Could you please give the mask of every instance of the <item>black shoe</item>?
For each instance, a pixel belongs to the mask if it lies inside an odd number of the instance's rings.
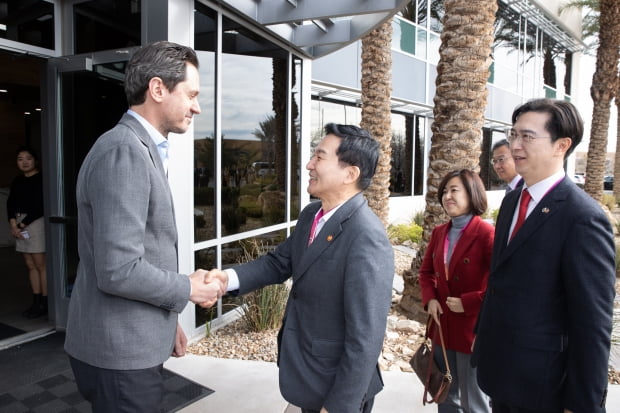
[[[28,309],[23,312],[22,311],[22,316],[26,317],[27,318],[33,318],[31,314],[38,312],[41,306],[42,296],[41,294],[33,294],[33,300],[32,305]]]
[[[31,307],[26,310],[22,312],[22,316],[28,318],[30,318],[30,314],[33,313],[36,308],[33,303],[33,305],[31,305]]]
[[[41,296],[41,298],[39,301],[39,305],[36,307],[31,311],[30,311],[26,317],[30,319],[38,318],[44,316],[48,314],[47,300],[47,296]]]

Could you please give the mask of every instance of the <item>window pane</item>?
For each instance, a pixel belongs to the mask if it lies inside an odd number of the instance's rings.
[[[218,267],[216,257],[216,247],[204,249],[194,252],[195,268],[209,269]],[[217,317],[217,306],[206,309],[196,305],[195,308],[195,327],[201,326]]]
[[[195,15],[195,45],[200,65],[199,69],[201,86],[199,101],[202,113],[194,118],[194,241],[199,242],[216,238],[215,184],[216,180],[215,155],[215,53],[217,41],[216,32],[216,13],[205,6],[197,3]]]
[[[286,195],[285,191],[287,158],[286,149],[286,128],[288,91],[288,53],[228,19],[224,19],[222,66],[222,117],[222,152],[221,157],[222,213],[222,235],[229,235],[284,222],[286,205]]]
[[[135,0],[131,1],[117,0],[113,1],[88,1],[74,5],[75,33],[75,54],[135,46],[140,46],[141,33],[140,2]]]
[[[305,170],[305,165],[301,165],[301,103],[302,91],[301,87],[302,73],[302,60],[294,56],[293,61],[293,73],[291,97],[292,103],[292,108],[291,119],[292,123],[291,130],[291,160],[290,164],[291,196],[290,220],[294,220],[298,217],[300,209],[301,177]]]
[[[286,238],[286,230],[280,230],[258,236],[237,241],[222,245],[222,268],[229,268],[241,263],[248,262],[276,249],[277,245],[283,242]],[[222,297],[222,314],[226,313],[236,308],[242,304],[242,297],[227,296]]]
[[[395,18],[392,24],[393,28],[392,45],[394,49],[403,51],[412,54],[416,54],[416,27],[410,22],[406,20]]]
[[[6,39],[31,45],[50,49],[54,49],[54,5],[50,2],[42,0],[38,1],[4,1],[0,3],[0,38]]]
[[[412,140],[411,127],[408,132],[406,125],[406,119],[405,115],[400,115],[392,114],[392,135],[391,146],[392,150],[391,159],[391,175],[390,186],[391,196],[407,195],[411,195],[411,156]]]

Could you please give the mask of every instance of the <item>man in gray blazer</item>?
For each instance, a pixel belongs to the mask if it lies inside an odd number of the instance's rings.
[[[162,366],[167,357],[184,355],[187,341],[176,318],[189,301],[207,306],[213,305],[224,290],[218,282],[209,283],[206,271],[199,270],[188,276],[177,272],[177,235],[172,198],[165,170],[166,154],[160,149],[167,144],[168,133],[183,133],[189,128],[193,115],[201,113],[198,101],[199,84],[198,61],[195,52],[190,48],[167,42],[159,42],[142,47],[134,54],[126,67],[125,89],[130,109],[113,128],[98,139],[83,162],[77,181],[79,267],[76,282],[71,296],[65,345],[80,392],[93,406],[94,412],[156,412],[160,410],[162,391]]]
[[[387,315],[391,302],[391,289],[394,270],[393,250],[382,223],[368,206],[362,191],[367,188],[374,174],[379,154],[379,144],[364,130],[353,126],[328,124],[325,129],[326,135],[316,148],[307,166],[310,177],[308,192],[322,201],[309,204],[301,213],[294,231],[275,251],[252,262],[227,270],[217,275],[228,281],[228,290],[244,294],[269,284],[281,283],[291,277],[293,282],[278,339],[279,351],[280,390],[286,400],[302,409],[304,413],[316,412],[347,413],[371,411],[375,394],[381,390],[383,385],[377,362],[382,348]]]

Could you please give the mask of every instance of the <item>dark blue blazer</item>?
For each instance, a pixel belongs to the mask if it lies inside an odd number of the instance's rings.
[[[576,413],[604,412],[615,284],[615,249],[612,228],[600,205],[569,179],[565,178],[542,198],[511,242],[507,243],[512,219],[521,191],[510,192],[503,200],[497,221],[491,270],[486,295],[477,325],[477,335],[472,362],[477,368],[479,385],[491,398],[522,408],[543,411],[561,411],[564,407]]]

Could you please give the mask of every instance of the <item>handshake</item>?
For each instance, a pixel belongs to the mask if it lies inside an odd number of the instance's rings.
[[[216,269],[207,272],[207,271],[200,269],[189,275],[191,287],[191,291],[189,299],[192,302],[204,308],[208,308],[214,305],[220,297],[226,293],[228,284],[228,276],[224,271]]]

